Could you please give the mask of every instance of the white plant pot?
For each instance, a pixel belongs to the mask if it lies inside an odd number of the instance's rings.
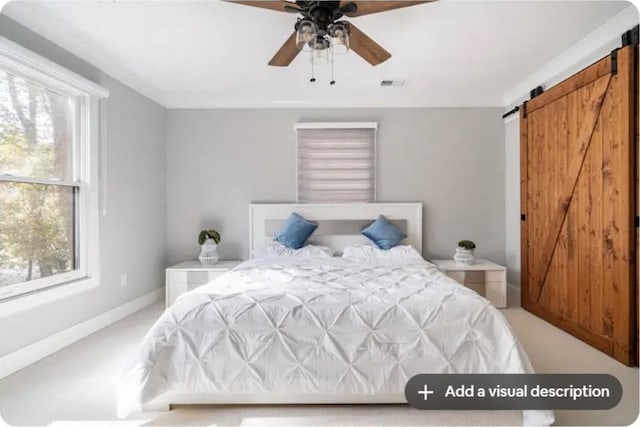
[[[199,257],[200,262],[204,264],[215,264],[219,259],[219,255],[217,251],[217,245],[214,240],[209,238],[201,246],[201,251]]]
[[[473,265],[475,262],[475,258],[474,249],[466,249],[461,247],[457,247],[454,257],[453,257],[456,263],[464,265]]]

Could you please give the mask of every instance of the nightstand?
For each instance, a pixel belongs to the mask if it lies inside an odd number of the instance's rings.
[[[172,266],[166,269],[166,298],[165,303],[167,308],[176,300],[179,295],[203,285],[230,270],[242,262],[238,260],[230,260],[226,261],[220,261],[213,265],[203,264],[198,261],[189,261],[180,263]]]
[[[442,272],[469,288],[474,290],[486,298],[499,308],[505,308],[507,305],[507,296],[506,267],[491,262],[486,260],[476,260],[475,264],[471,265],[464,265],[458,264],[453,260],[431,260],[438,268]]]

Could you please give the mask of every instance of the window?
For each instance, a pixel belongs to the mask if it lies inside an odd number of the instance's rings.
[[[376,123],[300,123],[296,125],[297,137],[297,197],[299,203],[315,203],[374,202],[376,198]]]
[[[104,89],[0,37],[0,301],[43,289],[88,278],[95,274],[97,243],[97,176],[98,98],[106,96]]]

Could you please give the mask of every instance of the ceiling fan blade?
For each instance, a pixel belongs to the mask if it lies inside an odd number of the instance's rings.
[[[289,65],[293,60],[298,55],[299,51],[296,44],[296,32],[293,32],[292,34],[285,42],[282,46],[268,63],[271,66],[275,66],[284,67]]]
[[[403,8],[435,1],[437,0],[429,0],[425,1],[340,1],[340,8],[347,17],[355,17],[382,12],[395,9]],[[354,10],[353,5],[358,7]]]
[[[341,1],[340,4],[339,11],[343,14],[347,15],[345,14],[355,13],[357,9],[357,5],[354,2],[350,1]]]
[[[391,54],[370,38],[351,23],[349,23],[350,29],[349,41],[350,49],[374,66],[379,64],[385,61],[391,57]]]
[[[278,11],[289,13],[300,13],[301,11],[296,5],[296,4],[285,0],[265,1],[258,0],[254,1],[227,0],[223,0],[227,2],[256,7]]]

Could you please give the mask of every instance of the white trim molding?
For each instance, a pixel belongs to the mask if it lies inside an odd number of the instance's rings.
[[[0,302],[0,320],[24,311],[33,309],[39,306],[53,302],[94,288],[99,285],[99,280],[92,278],[68,281],[55,286],[42,289],[37,289],[32,293],[24,295],[19,295],[14,298],[8,299]],[[66,279],[66,276],[60,279],[62,280]],[[55,275],[58,277],[63,275]]]
[[[621,35],[639,23],[638,9],[633,4],[609,20],[575,44],[570,47],[545,65],[506,92],[504,96],[504,104],[509,111],[514,105],[518,105],[528,99],[530,90],[542,84],[545,89],[558,83],[605,56],[617,47],[621,47]]]
[[[77,96],[85,95],[94,96],[101,98],[105,98],[109,96],[109,91],[105,88],[88,79],[85,78],[15,43],[4,37],[0,36],[0,66],[5,66],[10,69],[16,71],[19,75],[31,78],[40,82],[48,86],[56,87],[70,94]]]
[[[59,46],[64,46],[64,49],[95,67],[102,72],[125,84],[139,93],[166,108],[165,93],[130,70],[125,61],[115,53],[105,47],[100,43],[78,30],[63,17],[51,13],[41,1],[31,2],[19,2],[13,1],[9,10],[2,11],[4,14]]]
[[[294,129],[298,130],[299,129],[377,129],[377,122],[302,122],[294,124]]]
[[[100,100],[108,97],[109,91],[94,82],[79,75],[37,54],[6,38],[0,36],[0,69],[70,98],[74,100],[73,162],[73,176],[71,180],[61,181],[21,176],[0,175],[0,181],[42,183],[53,185],[71,186],[80,190],[77,200],[78,236],[78,246],[79,262],[73,271],[7,286],[0,290],[0,316],[26,309],[96,286],[99,282],[99,222],[100,168],[99,161],[100,151],[99,113],[98,108]],[[40,295],[34,292],[58,285],[71,286],[69,290],[53,289]]]
[[[155,303],[164,299],[164,288],[159,288],[140,297],[99,315],[61,331],[6,355],[0,357],[0,378],[6,377],[86,337]]]
[[[511,283],[507,283],[507,308],[521,307],[521,290],[520,286]]]
[[[296,202],[301,203],[354,202],[375,202],[377,198],[377,122],[301,122],[294,125],[296,136]],[[334,144],[325,144],[329,139]],[[355,146],[349,144],[358,142]],[[363,165],[370,164],[370,168]]]
[[[518,120],[519,122],[519,113],[517,112],[503,119],[503,121],[505,125],[513,121]]]

